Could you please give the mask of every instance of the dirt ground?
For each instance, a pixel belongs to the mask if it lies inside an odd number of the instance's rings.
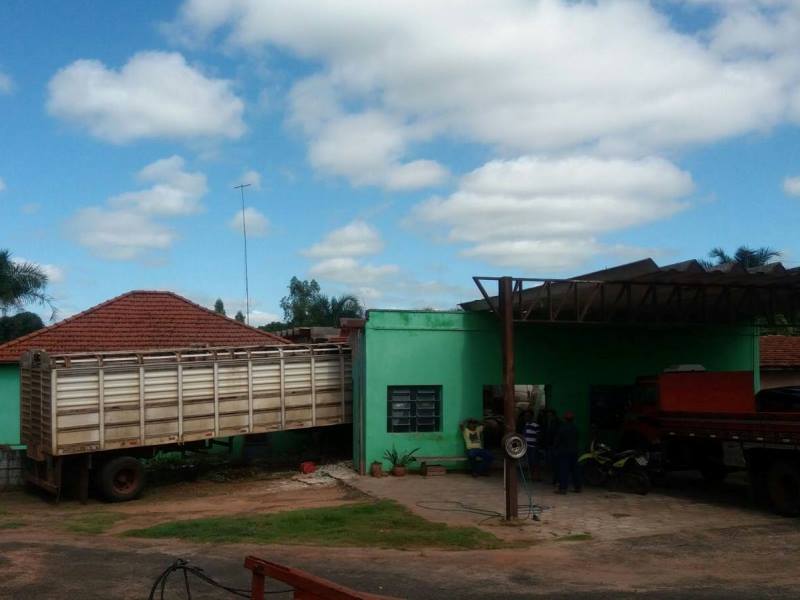
[[[20,527],[0,530],[0,598],[25,600],[34,598],[127,599],[147,598],[153,579],[177,558],[185,558],[222,581],[243,588],[249,584],[242,562],[248,553],[305,570],[364,591],[410,599],[475,598],[624,598],[644,595],[655,598],[795,598],[800,580],[800,522],[767,515],[748,505],[737,486],[704,489],[693,482],[628,502],[627,515],[636,511],[637,527],[616,531],[614,524],[626,520],[612,515],[592,515],[600,533],[575,541],[565,541],[532,524],[525,526],[527,547],[486,551],[401,551],[374,549],[202,544],[170,540],[148,540],[119,537],[122,530],[183,518],[337,505],[364,499],[363,480],[305,479],[277,476],[238,481],[184,483],[155,488],[139,501],[118,505],[64,501],[57,505],[21,492],[0,494],[0,514],[19,523]],[[107,533],[78,535],[66,527],[74,518],[109,511],[125,515]],[[574,515],[616,500],[588,490],[588,495],[561,497],[563,515]],[[664,506],[691,505],[693,518],[682,522],[680,510],[671,512],[673,527],[665,527]],[[437,485],[463,486],[474,480],[460,475],[446,475]],[[199,584],[193,587],[193,598],[227,598]],[[415,509],[429,520],[453,521],[450,515]],[[647,530],[647,502],[658,508],[652,530]],[[405,482],[387,481],[380,485],[428,485],[409,477]],[[542,514],[552,529],[557,518],[555,508]],[[184,594],[175,588],[169,598],[185,598]],[[291,597],[275,593],[274,598]]]

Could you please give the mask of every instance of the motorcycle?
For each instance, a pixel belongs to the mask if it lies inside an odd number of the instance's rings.
[[[589,451],[579,457],[579,463],[582,467],[584,480],[588,485],[597,486],[606,486],[643,495],[648,493],[652,487],[648,472],[649,457],[647,452],[639,450],[627,450],[615,453],[607,444],[592,442]]]

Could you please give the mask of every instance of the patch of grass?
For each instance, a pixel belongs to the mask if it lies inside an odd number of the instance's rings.
[[[64,524],[64,528],[73,533],[94,534],[100,534],[106,531],[119,521],[127,517],[123,514],[110,512],[97,512],[78,515],[68,519]]]
[[[559,537],[554,540],[559,542],[566,541],[587,541],[592,539],[592,535],[589,533],[582,533],[578,534],[572,534]]]
[[[166,523],[143,529],[124,532],[126,536],[153,538],[178,538],[201,542],[223,543],[250,542],[266,544],[292,544],[326,546],[374,547],[399,549],[434,548],[458,550],[499,548],[504,543],[495,536],[474,527],[456,527],[428,521],[392,501],[378,501],[327,508],[299,510],[272,514],[207,518]]]
[[[4,530],[17,529],[25,527],[26,523],[19,521],[0,521],[0,530]]]

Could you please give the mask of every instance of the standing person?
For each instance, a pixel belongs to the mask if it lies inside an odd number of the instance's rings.
[[[523,429],[523,435],[525,439],[527,447],[526,453],[529,469],[530,476],[532,481],[541,481],[539,469],[539,455],[540,425],[536,420],[533,410],[528,410],[524,413],[525,419]]]
[[[488,475],[494,457],[491,453],[483,447],[483,442],[482,435],[484,426],[475,419],[469,419],[459,425],[464,439],[467,457],[469,461],[473,477],[480,475]]]
[[[556,435],[554,446],[558,465],[558,493],[565,494],[571,481],[575,492],[581,492],[582,486],[578,464],[579,433],[574,422],[574,414],[571,410],[564,413],[564,420],[561,424]]]

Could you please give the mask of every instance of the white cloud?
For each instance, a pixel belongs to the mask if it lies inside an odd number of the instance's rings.
[[[10,76],[1,71],[0,72],[0,95],[6,95],[10,94],[15,90],[15,86],[14,82]]]
[[[784,192],[788,195],[800,197],[800,176],[793,177],[788,177],[784,180],[783,185]]]
[[[246,228],[248,237],[263,237],[268,233],[270,226],[268,218],[262,213],[255,208],[251,207],[246,207],[244,212]],[[238,210],[228,222],[230,228],[237,233],[241,234],[243,229],[242,224],[242,212]]]
[[[621,250],[599,242],[596,236],[671,216],[686,206],[681,200],[693,190],[692,178],[667,161],[657,158],[631,160],[572,157],[553,159],[522,157],[514,160],[494,160],[463,177],[456,192],[446,198],[433,198],[416,206],[413,214],[418,221],[448,227],[448,241],[467,245],[462,254],[496,265],[559,270],[579,265],[598,253],[615,254]]]
[[[325,259],[315,264],[310,268],[309,272],[313,277],[350,285],[367,285],[379,282],[385,278],[398,272],[400,268],[396,265],[375,265],[362,263],[351,257],[337,257]]]
[[[146,138],[239,138],[246,129],[242,120],[243,102],[232,92],[229,81],[207,77],[199,70],[189,65],[179,53],[142,52],[134,55],[119,71],[109,68],[97,60],[78,60],[58,71],[50,81],[47,107],[50,114],[85,127],[93,136],[115,143],[123,143]]]
[[[138,258],[148,251],[157,250],[164,250],[170,247],[177,237],[174,230],[154,220],[149,216],[132,210],[112,209],[101,207],[87,207],[78,211],[68,224],[69,230],[76,240],[99,257],[114,260],[129,260]]]
[[[378,254],[383,248],[383,242],[377,229],[363,221],[353,221],[345,226],[330,232],[324,236],[322,240],[304,251],[304,255],[315,258],[355,257]]]
[[[139,259],[152,253],[168,249],[178,237],[174,229],[164,223],[162,219],[192,215],[202,210],[201,199],[207,192],[206,179],[202,173],[186,171],[184,159],[176,155],[153,162],[145,167],[136,175],[140,181],[153,184],[151,187],[110,197],[103,206],[88,206],[78,211],[67,223],[68,234],[80,244],[99,257],[114,260],[128,260]]]
[[[347,177],[355,186],[376,185],[397,190],[411,190],[437,185],[447,178],[447,170],[433,160],[420,160],[404,163],[402,159],[407,146],[418,134],[380,111],[371,111],[350,115],[338,114],[322,120],[321,125],[317,121],[322,108],[313,106],[310,114],[297,114],[298,119],[310,135],[309,160],[314,167],[331,174]]]
[[[256,327],[262,326],[274,322],[282,321],[282,319],[278,314],[265,311],[251,309],[250,314],[250,325]]]
[[[448,2],[394,1],[321,5],[315,1],[187,0],[180,11],[177,26],[201,36],[224,30],[227,44],[247,48],[273,46],[321,66],[295,88],[291,103],[295,121],[304,123],[311,140],[311,161],[319,168],[351,177],[357,183],[375,183],[375,177],[358,166],[407,154],[411,143],[435,134],[479,142],[524,153],[592,147],[608,152],[653,151],[663,148],[712,141],[770,127],[786,117],[789,89],[800,81],[800,65],[787,62],[780,66],[761,58],[733,56],[716,51],[701,33],[694,35],[673,29],[666,15],[647,2],[587,2],[503,0],[478,4],[465,0]],[[361,141],[345,149],[343,157],[334,156],[335,140]]]
[[[373,301],[381,296],[380,288],[385,287],[387,282],[401,270],[395,264],[373,264],[364,261],[365,257],[376,255],[382,251],[384,245],[378,230],[364,221],[357,220],[326,234],[321,241],[304,250],[302,254],[317,260],[309,269],[310,276],[341,287],[346,293],[354,293],[364,301]]]
[[[60,267],[52,264],[40,263],[28,260],[22,257],[16,257],[11,260],[16,263],[26,263],[38,266],[47,277],[49,283],[54,284],[63,282],[65,278],[65,271]]]
[[[172,156],[157,161],[143,168],[138,174],[138,179],[145,183],[153,183],[152,187],[142,190],[124,193],[113,197],[108,200],[111,207],[134,209],[141,213],[170,216],[194,214],[201,210],[200,199],[207,193],[206,176],[198,172],[188,172],[184,170],[185,162],[181,156]]]
[[[252,190],[255,191],[261,190],[261,177],[260,173],[254,170],[248,170],[243,173],[239,178],[236,183],[237,185],[242,184],[246,185],[250,185]]]

